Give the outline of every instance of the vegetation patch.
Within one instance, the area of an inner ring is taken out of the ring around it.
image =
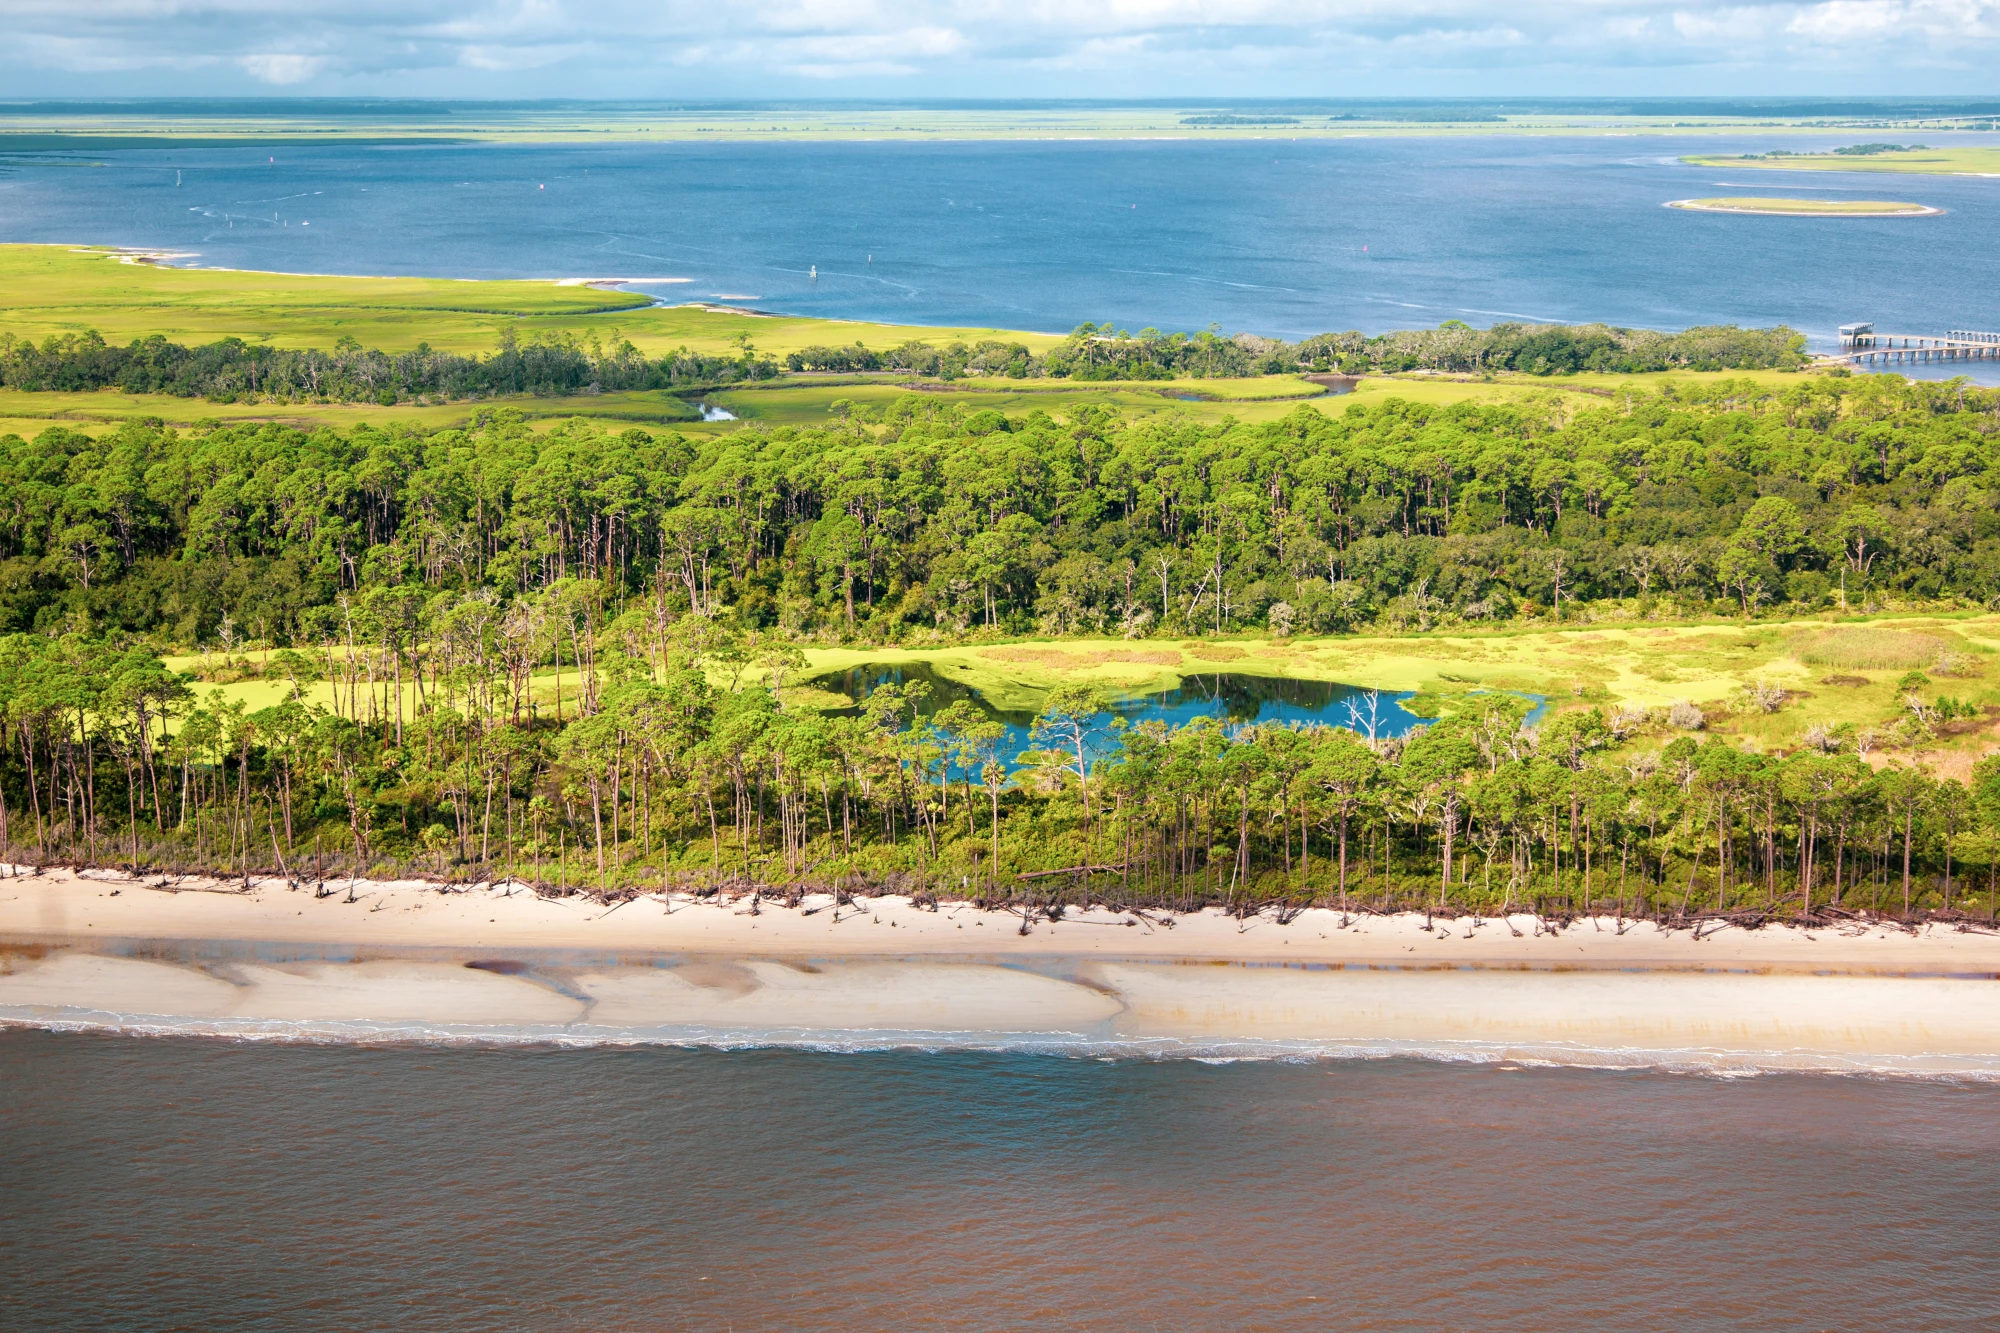
[[[821,712],[845,710],[854,706],[856,701],[844,693],[827,689],[815,684],[787,685],[782,692],[784,706],[788,709],[817,711]]]
[[[1860,627],[1801,631],[1792,638],[1791,651],[1800,661],[1813,665],[1868,670],[1908,669],[1928,666],[1950,649],[1963,647],[1963,641],[1921,631],[1875,627]]]
[[[1180,666],[1182,661],[1181,654],[1173,649],[1136,649],[1120,648],[1068,651],[1058,648],[1042,648],[1026,646],[1004,646],[980,650],[979,656],[994,660],[1042,667],[1060,671],[1077,671],[1110,664],[1125,663],[1161,666]]]

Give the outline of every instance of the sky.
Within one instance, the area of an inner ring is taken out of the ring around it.
[[[1731,3],[1706,0],[1166,0],[390,0],[0,0],[0,99],[121,96],[340,95],[476,98],[1059,97],[1833,95],[2000,94],[2000,0],[1821,0],[1817,3]]]

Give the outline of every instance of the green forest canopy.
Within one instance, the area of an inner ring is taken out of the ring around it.
[[[1737,607],[1955,599],[1980,604],[2000,594],[2000,516],[1994,505],[1996,394],[1959,385],[1818,377],[1773,392],[1742,381],[1668,394],[1633,393],[1569,417],[1553,406],[1388,403],[1327,414],[1308,406],[1268,424],[1196,425],[1173,416],[1129,422],[1102,408],[1011,418],[918,394],[811,429],[748,430],[701,438],[571,423],[539,436],[503,409],[454,430],[122,427],[95,438],[64,428],[0,440],[0,627],[53,632],[66,625],[185,646],[212,640],[226,615],[246,634],[279,644],[312,640],[342,597],[380,586],[490,595],[502,604],[574,576],[601,580],[620,603],[653,590],[747,627],[888,641],[988,627],[1005,632],[1219,632],[1266,625],[1277,606],[1296,631],[1500,622],[1610,598],[1666,596]]]
[[[0,441],[0,825],[16,855],[242,871],[318,865],[525,876],[608,891],[662,884],[864,885],[1009,898],[1052,910],[1083,895],[1170,906],[1341,903],[1479,910],[1779,913],[1991,907],[2000,816],[2000,761],[1985,760],[1969,785],[1865,761],[1881,737],[1821,728],[1796,755],[1764,756],[1696,735],[1703,718],[1572,708],[1531,729],[1511,696],[1483,696],[1406,741],[1365,742],[1346,730],[1196,725],[1105,733],[1100,700],[1073,686],[1050,693],[1023,756],[974,708],[927,711],[914,690],[881,689],[850,717],[794,703],[800,641],[906,641],[1022,631],[1151,634],[1488,623],[1595,613],[1610,598],[1695,609],[1823,606],[1833,597],[1988,603],[2000,590],[2000,522],[1990,493],[2000,396],[1958,385],[1815,377],[1774,392],[1740,381],[1690,395],[1629,393],[1571,417],[1552,407],[1386,404],[1253,426],[972,413],[922,394],[815,429],[749,430],[702,440],[574,423],[537,437],[504,410],[452,431],[122,428],[95,439],[64,428]],[[197,690],[157,656],[158,648],[263,639],[288,698],[258,711]],[[1953,707],[1914,672],[1903,744],[1915,745]]]

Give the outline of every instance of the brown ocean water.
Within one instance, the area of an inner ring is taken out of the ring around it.
[[[1745,1078],[1384,1060],[1212,1063],[1003,1053],[271,1044],[0,1029],[0,1328],[11,1330],[1479,1329],[1483,1330],[2000,1329],[2000,1085],[1781,1074]]]

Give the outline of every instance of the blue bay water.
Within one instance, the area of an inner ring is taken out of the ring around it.
[[[666,300],[726,300],[789,313],[922,324],[968,324],[1064,331],[1083,321],[1284,336],[1510,319],[1588,321],[1669,328],[1707,323],[1792,324],[1827,345],[1839,324],[1857,319],[1915,332],[2000,325],[2000,178],[1726,171],[1678,164],[1679,154],[1825,146],[1824,140],[1772,135],[1734,138],[1493,136],[1230,143],[1148,142],[772,143],[216,147],[14,156],[0,174],[0,240],[147,246],[188,252],[196,264],[318,273],[685,279],[643,287]],[[1777,193],[1827,198],[1897,197],[1947,209],[1943,217],[1891,219],[1736,217],[1663,208],[1683,197]]]

